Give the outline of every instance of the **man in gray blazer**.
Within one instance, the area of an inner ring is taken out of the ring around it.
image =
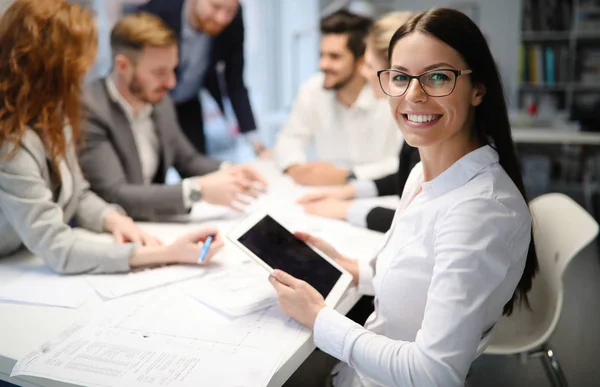
[[[189,211],[193,203],[202,200],[215,204],[226,205],[238,208],[248,202],[248,196],[256,196],[264,180],[250,166],[222,163],[202,155],[196,151],[179,127],[173,103],[166,92],[175,86],[175,70],[178,64],[178,47],[174,33],[166,27],[160,19],[148,14],[135,14],[124,17],[116,24],[111,34],[111,43],[113,54],[113,70],[107,78],[97,80],[86,87],[83,94],[84,120],[83,131],[85,142],[79,153],[81,167],[93,190],[107,201],[121,205],[133,218],[148,220],[167,215],[182,214]],[[167,169],[174,166],[184,179],[180,185],[165,185]]]

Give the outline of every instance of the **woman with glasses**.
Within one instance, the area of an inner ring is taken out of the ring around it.
[[[384,246],[376,258],[370,261],[350,259],[341,255],[325,242],[315,237],[300,233],[298,237],[316,246],[346,268],[362,292],[376,295],[375,310],[363,328],[326,306],[321,295],[307,283],[276,270],[269,279],[279,295],[279,304],[283,311],[314,331],[314,341],[318,348],[342,361],[334,370],[333,386],[463,386],[471,363],[484,349],[490,332],[498,320],[526,302],[537,267],[531,232],[532,225],[511,133],[500,77],[486,40],[477,26],[465,14],[449,9],[434,9],[417,15],[395,33],[389,45],[391,68],[378,73],[382,89],[389,97],[390,109],[406,141],[419,149],[421,161],[411,172]]]
[[[376,180],[354,180],[341,187],[320,192],[309,194],[300,199],[299,203],[303,205],[306,213],[323,217],[346,220],[355,225],[384,233],[390,228],[394,214],[394,210],[389,208],[375,206],[371,204],[358,201],[351,201],[349,199],[382,196],[401,195],[403,189],[411,169],[419,162],[419,155],[417,149],[404,142],[401,149],[399,159],[399,168],[397,172]],[[376,98],[386,98],[386,94],[382,90],[379,82],[377,70],[389,67],[388,46],[391,38],[397,29],[413,16],[413,12],[392,12],[385,15],[376,21],[366,39],[366,46],[362,74],[370,83]]]
[[[211,235],[216,236],[208,255],[202,262],[206,264],[223,243],[216,229],[202,229],[184,236],[167,247],[145,233],[117,206],[109,205],[89,190],[89,185],[82,175],[75,152],[79,134],[81,81],[93,62],[96,54],[96,31],[92,12],[65,0],[16,0],[3,14],[0,26],[0,138],[0,257],[11,254],[24,247],[44,259],[45,263],[56,272],[73,274],[88,273],[126,272],[133,268],[162,265],[172,263],[197,263],[204,240]],[[95,242],[73,231],[72,224],[91,231],[112,233],[116,240],[114,244]]]

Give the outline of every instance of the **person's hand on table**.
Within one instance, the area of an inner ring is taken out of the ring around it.
[[[325,162],[308,162],[310,163],[291,165],[286,169],[286,173],[298,184],[310,186],[340,185],[345,184],[349,174],[347,170],[340,169],[329,163]]]
[[[197,178],[200,190],[202,194],[202,199],[209,203],[219,205],[228,206],[240,212],[244,207],[248,205],[265,190],[267,183],[265,179],[255,170],[251,166],[243,165],[234,165],[229,167]]]
[[[144,246],[137,248],[129,260],[129,264],[131,268],[147,267],[153,267],[171,264],[197,264],[204,265],[210,263],[215,254],[224,246],[223,238],[215,227],[206,227],[188,233],[182,236],[168,246]],[[213,238],[206,255],[202,261],[200,258],[201,252],[209,236]]]
[[[345,200],[353,199],[355,196],[355,187],[351,184],[346,184],[342,186],[318,192],[307,194],[302,197],[297,202],[302,205],[316,202],[328,199]]]
[[[171,254],[175,261],[174,263],[196,264],[208,264],[217,252],[225,245],[222,237],[217,228],[203,228],[184,235],[168,246],[170,254]],[[213,238],[205,258],[200,263],[198,260],[204,244],[206,240],[210,235]]]
[[[249,180],[253,183],[253,188],[261,192],[265,190],[268,186],[268,182],[255,168],[250,165],[244,164],[238,164],[236,165],[232,165],[227,169],[231,171],[235,174]]]
[[[334,199],[325,199],[320,201],[310,202],[302,205],[304,209],[305,213],[322,217],[327,218],[334,219],[343,220],[347,218],[348,211],[351,205],[350,201],[346,201]]]
[[[146,246],[157,246],[162,245],[162,242],[156,238],[142,231],[132,218],[123,215],[115,211],[111,211],[104,217],[104,230],[113,234],[114,239],[118,243],[122,243],[131,242],[140,244]]]

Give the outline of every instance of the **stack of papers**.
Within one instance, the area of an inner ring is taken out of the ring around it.
[[[182,290],[191,297],[214,309],[230,317],[237,317],[249,314],[266,308],[275,304],[277,300],[277,295],[268,280],[269,272],[252,261],[247,264],[216,272],[187,281],[182,286]]]
[[[136,293],[202,276],[208,273],[216,272],[218,273],[228,268],[243,264],[243,263],[250,259],[229,247],[225,247],[214,256],[210,264],[202,266],[194,265],[173,265],[119,274],[88,275],[84,276],[88,283],[105,299],[112,299]]]
[[[55,306],[69,308],[79,308],[89,297],[93,296],[93,291],[83,278],[79,276],[70,276],[58,275],[45,266],[25,267],[23,274],[17,277],[12,281],[0,288],[0,301],[25,304]]]
[[[297,323],[286,317],[276,308],[270,308],[236,319],[228,319],[170,287],[106,303],[101,313],[90,321],[74,325],[61,335],[19,361],[13,369],[11,376],[27,375],[45,378],[79,385],[145,387],[157,386],[184,387],[210,386],[215,387],[247,387],[266,386],[303,328]]]

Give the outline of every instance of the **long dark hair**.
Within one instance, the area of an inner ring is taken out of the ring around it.
[[[486,89],[486,93],[481,104],[475,108],[474,127],[474,133],[479,143],[492,145],[498,153],[500,164],[512,180],[522,195],[527,200],[519,163],[512,137],[502,84],[498,70],[488,45],[482,33],[475,23],[464,14],[456,10],[443,8],[437,8],[417,14],[395,32],[390,42],[388,53],[390,59],[396,43],[405,36],[414,32],[421,32],[432,36],[447,44],[459,53],[472,71],[471,78],[473,83],[484,85]],[[531,288],[533,279],[539,268],[532,235],[523,274],[509,302],[504,306],[503,314],[510,315],[514,308],[514,304],[523,302],[528,305],[527,294]]]

